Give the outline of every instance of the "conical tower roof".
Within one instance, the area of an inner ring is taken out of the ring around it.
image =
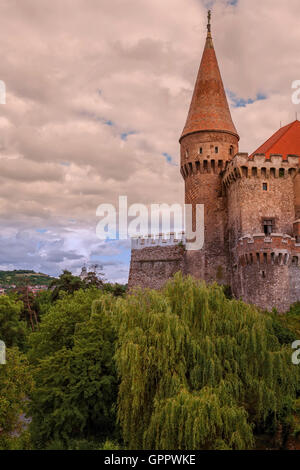
[[[182,134],[180,140],[186,135],[201,131],[221,131],[230,133],[238,136],[237,131],[233,123],[220,72],[216,55],[213,44],[211,33],[210,16],[210,11],[208,17],[208,31],[206,41],[202,58],[196,82],[192,99],[186,123]]]

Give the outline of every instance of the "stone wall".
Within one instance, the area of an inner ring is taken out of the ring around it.
[[[228,269],[227,216],[227,208],[222,189],[222,175],[227,163],[238,150],[238,137],[228,132],[198,132],[185,136],[181,141],[181,173],[185,182],[185,204],[191,204],[195,210],[196,204],[204,204],[205,237],[203,250],[197,251],[187,251],[187,272],[197,278],[201,278],[209,282],[217,280],[221,283],[227,284],[229,282]],[[193,228],[195,231],[195,219],[193,219]]]
[[[146,288],[159,289],[178,271],[185,272],[185,249],[183,244],[178,244],[174,245],[165,243],[166,245],[147,246],[142,249],[132,249],[131,254],[131,261],[128,285],[129,289],[136,287],[142,287]]]
[[[248,303],[252,303],[264,309],[270,310],[275,307],[280,313],[288,310],[290,305],[300,299],[300,244],[297,244],[295,239],[285,234],[274,234],[268,237],[263,234],[255,234],[252,236],[245,236],[240,239],[237,247],[238,265],[236,268],[236,273],[240,283],[238,296]]]
[[[226,194],[228,210],[228,236],[232,289],[236,297],[242,297],[245,301],[254,303],[264,308],[277,307],[281,310],[289,303],[289,267],[269,263],[269,257],[272,250],[276,260],[277,240],[276,233],[293,237],[293,225],[295,218],[294,180],[298,172],[299,158],[289,155],[287,160],[283,160],[282,155],[272,155],[270,160],[266,160],[264,155],[256,155],[250,160],[247,154],[237,154],[227,166],[223,176],[223,187]],[[260,238],[265,241],[263,219],[272,219],[274,224],[272,228],[272,236],[264,247],[254,246],[253,239],[248,245],[253,251],[247,255],[251,263],[247,263],[240,269],[241,263],[239,241],[242,237],[254,236],[256,244]],[[262,253],[258,256],[267,256],[267,264],[266,269],[258,269],[256,262],[257,253]],[[280,249],[284,250],[286,239],[281,238],[283,244]],[[289,250],[289,260],[292,255]],[[255,258],[252,263],[252,256]]]

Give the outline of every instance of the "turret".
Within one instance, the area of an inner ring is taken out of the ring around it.
[[[181,173],[185,182],[185,204],[192,204],[194,209],[196,204],[204,204],[205,224],[205,240],[203,249],[199,253],[193,252],[187,253],[191,274],[207,281],[218,280],[223,283],[227,283],[226,228],[226,205],[222,194],[221,175],[226,165],[238,151],[239,137],[232,120],[221,76],[212,40],[210,20],[211,16],[209,11],[208,17],[207,36],[200,66],[186,123],[180,138],[181,152]],[[194,216],[193,225],[194,230],[196,222]]]

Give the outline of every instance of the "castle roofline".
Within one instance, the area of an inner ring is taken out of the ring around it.
[[[281,128],[277,131],[263,144],[255,151],[251,154],[249,158],[252,159],[255,154],[266,154],[266,159],[270,159],[271,155],[283,155],[283,159],[286,160],[288,155],[300,155],[300,124],[299,120],[296,120],[291,123]]]

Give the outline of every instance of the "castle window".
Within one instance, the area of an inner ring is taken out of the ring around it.
[[[266,274],[265,271],[261,271],[262,277],[262,278],[266,278]]]
[[[262,185],[263,192],[264,191],[268,191],[268,183],[265,183],[265,181]]]
[[[219,150],[217,146],[215,148],[215,153],[218,154]]]
[[[185,153],[186,158],[190,157],[189,156],[189,153],[187,149]]]
[[[229,153],[232,157],[233,153],[233,146],[231,145],[229,149]]]
[[[261,168],[261,176],[262,178],[266,178],[267,174],[266,168],[262,167],[264,168]]]
[[[284,177],[285,174],[285,170],[282,168],[280,168],[279,171],[279,176],[280,178]]]
[[[203,150],[201,146],[199,149],[199,154],[202,154],[203,152]]]
[[[246,177],[248,176],[248,168],[244,166],[242,168],[242,175]]]
[[[263,222],[263,230],[266,236],[268,236],[275,231],[275,223],[274,219],[264,219]]]

